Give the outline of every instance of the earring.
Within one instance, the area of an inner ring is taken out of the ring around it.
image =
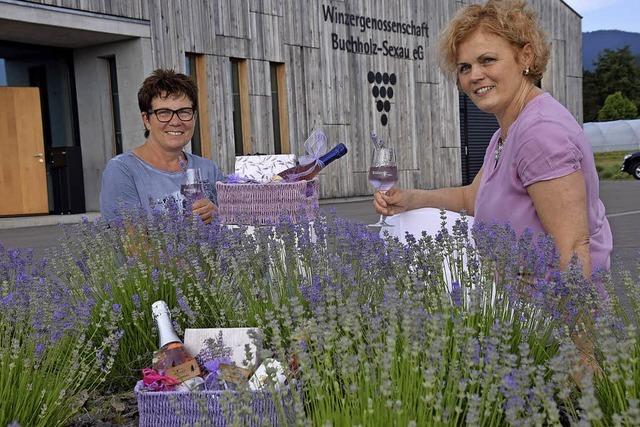
[[[523,75],[528,76],[530,72],[530,70],[528,67],[524,69],[522,73]]]

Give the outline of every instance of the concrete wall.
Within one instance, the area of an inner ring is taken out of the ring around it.
[[[142,77],[152,72],[150,38],[141,38],[121,42],[117,42],[80,49],[74,52],[75,73],[78,107],[78,116],[83,157],[83,167],[85,191],[85,201],[87,211],[99,210],[100,177],[108,160],[115,155],[113,149],[114,143],[113,120],[111,94],[109,83],[108,65],[106,57],[114,57],[116,62],[120,113],[122,132],[123,150],[127,151],[144,142],[143,127],[137,101],[137,94]]]

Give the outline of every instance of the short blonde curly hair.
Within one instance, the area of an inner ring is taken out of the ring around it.
[[[439,43],[439,50],[441,58],[441,67],[446,71],[455,75],[457,61],[458,47],[463,40],[479,28],[503,38],[519,49],[530,43],[533,53],[533,61],[529,69],[528,78],[535,82],[540,81],[546,69],[550,54],[550,49],[546,34],[540,27],[537,21],[537,14],[522,0],[489,0],[483,5],[476,4],[470,5],[460,10],[449,23],[440,36]]]

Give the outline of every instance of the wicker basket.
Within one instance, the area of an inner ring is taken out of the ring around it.
[[[220,219],[222,223],[229,224],[256,225],[271,225],[286,221],[297,223],[316,219],[319,209],[318,199],[319,193],[319,185],[316,179],[309,181],[305,181],[256,184],[231,184],[220,182],[216,183]]]
[[[242,415],[238,421],[235,414],[239,408],[240,404],[230,403],[230,407],[224,409],[225,401],[222,391],[176,392],[153,392],[144,390],[142,381],[138,381],[135,390],[138,405],[139,427],[161,427],[195,425],[222,427],[233,425],[254,426],[271,425],[275,426],[280,425],[278,411],[271,395],[267,393],[254,393],[250,403],[252,415]]]

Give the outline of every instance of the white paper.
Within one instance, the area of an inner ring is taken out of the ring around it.
[[[231,348],[232,352],[231,360],[239,367],[245,367],[257,364],[257,349],[253,341],[249,336],[249,331],[252,330],[258,331],[257,328],[213,328],[199,329],[185,328],[184,343],[186,349],[189,354],[195,357],[201,350],[204,346],[204,341],[210,338],[217,340],[221,331],[222,333],[222,338],[225,346]],[[253,356],[248,365],[245,363],[246,355],[245,345],[249,344]]]

